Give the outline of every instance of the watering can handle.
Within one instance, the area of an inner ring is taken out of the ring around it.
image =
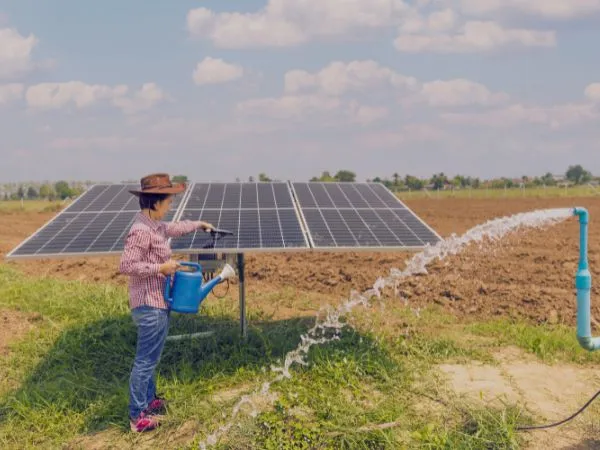
[[[171,280],[172,276],[167,274],[165,281],[165,285],[163,295],[165,302],[172,307],[173,301],[171,297]],[[179,265],[191,267],[195,268],[199,272],[203,271],[201,265],[196,263],[190,262],[183,262]]]
[[[181,262],[180,265],[185,266],[192,267],[196,269],[196,271],[201,272],[202,270],[202,268],[200,264],[191,262]]]

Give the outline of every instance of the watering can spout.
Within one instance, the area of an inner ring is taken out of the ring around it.
[[[235,275],[235,271],[229,264],[225,264],[224,268],[218,276],[212,279],[199,287],[199,292],[198,294],[201,302],[207,297],[216,285],[226,280],[231,278]]]
[[[586,350],[593,351],[600,349],[600,337],[596,338],[592,337],[591,332],[591,276],[588,265],[587,250],[587,229],[589,221],[589,214],[586,208],[577,207],[573,209],[573,214],[579,217],[580,227],[580,253],[578,270],[576,276],[577,302],[577,336],[579,344]]]

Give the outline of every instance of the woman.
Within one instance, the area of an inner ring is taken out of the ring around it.
[[[141,189],[129,192],[139,197],[140,210],[128,234],[120,263],[120,272],[130,276],[129,289],[129,303],[133,319],[137,327],[137,339],[136,354],[130,378],[129,395],[129,413],[131,430],[137,432],[153,430],[159,425],[156,415],[164,410],[165,400],[156,396],[155,369],[159,362],[168,332],[169,322],[169,309],[163,297],[165,277],[174,273],[180,265],[170,258],[172,254],[168,239],[179,236],[201,229],[208,231],[214,229],[212,225],[202,221],[185,221],[165,223],[161,221],[169,210],[174,195],[185,192],[186,184],[173,185],[168,174],[152,174],[141,179]]]

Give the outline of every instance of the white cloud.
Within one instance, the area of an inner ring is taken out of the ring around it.
[[[492,15],[502,11],[513,11],[546,18],[555,19],[570,19],[578,17],[583,17],[592,13],[600,12],[600,0],[460,0],[460,6],[465,13],[476,15]]]
[[[230,82],[242,78],[244,74],[244,70],[241,66],[228,63],[222,60],[209,57],[207,57],[197,65],[193,75],[194,82],[198,85],[214,84]]]
[[[405,89],[414,89],[418,81],[412,77],[408,77],[398,73],[371,60],[364,61],[353,61],[348,63],[337,61],[331,63],[319,72],[315,74],[300,70],[293,70],[286,73],[285,78],[285,93],[294,93],[315,90],[324,94],[336,96],[351,91],[361,91],[379,86],[388,86]]]
[[[422,82],[413,77],[407,76],[371,60],[346,62],[336,60],[315,73],[302,70],[291,70],[285,74],[284,93],[283,97],[261,98],[249,100],[239,103],[235,109],[238,114],[255,118],[306,120],[324,127],[343,124],[358,124],[366,126],[386,118],[390,115],[390,107],[402,105],[404,112],[414,108],[422,110],[426,107],[441,108],[471,106],[473,105],[487,107],[501,105],[508,102],[510,96],[501,92],[493,92],[484,85],[465,79],[441,80]],[[364,104],[366,93],[370,104]],[[371,104],[378,99],[381,104]],[[358,94],[359,98],[353,98],[353,94]]]
[[[322,96],[313,95],[303,96],[290,95],[277,98],[253,99],[241,102],[236,107],[236,111],[242,114],[254,116],[258,115],[270,118],[279,119],[283,119],[302,118],[317,113],[329,112],[337,110],[342,104],[341,100]]]
[[[457,79],[445,81],[436,81],[425,83],[421,89],[421,93],[424,98],[431,106],[438,107],[454,106],[481,105],[485,106],[501,104],[509,101],[509,96],[503,92],[495,93],[491,91],[485,86],[479,83],[464,79]]]
[[[556,43],[555,31],[541,31],[524,29],[504,28],[497,23],[490,21],[468,21],[464,25],[454,32],[446,33],[401,34],[394,42],[396,49],[402,52],[413,53],[424,52],[457,53],[487,52],[498,48],[517,45],[529,47],[554,47]]]
[[[41,109],[57,109],[67,106],[72,103],[79,109],[91,106],[103,100],[110,100],[118,96],[126,95],[127,90],[126,86],[111,87],[104,85],[91,85],[78,81],[72,81],[61,83],[43,83],[32,86],[28,88],[26,95],[27,102],[30,107]]]
[[[441,141],[448,142],[451,135],[439,127],[425,123],[413,123],[402,126],[399,130],[391,130],[365,133],[358,138],[359,142],[367,148],[392,148],[397,149],[401,146],[407,144],[412,144],[416,142],[437,142]]]
[[[435,11],[426,17],[416,11],[404,18],[399,28],[402,33],[412,34],[424,32],[446,32],[455,29],[459,20],[459,17],[453,9],[447,8],[446,9]]]
[[[24,85],[16,83],[10,83],[12,84],[0,85],[0,105],[7,104],[22,98],[24,90]]]
[[[286,95],[278,98],[253,99],[238,103],[236,110],[237,114],[254,118],[258,117],[281,120],[316,121],[323,125],[329,125],[343,123],[354,123],[365,126],[388,117],[389,112],[388,108],[380,106],[363,105],[356,101],[346,101],[333,97],[321,95]]]
[[[146,110],[165,98],[165,93],[154,83],[145,83],[140,90],[128,97],[129,88],[124,85],[118,85],[113,87],[105,85],[91,85],[78,81],[60,83],[43,83],[29,87],[26,93],[27,104],[32,108],[45,110],[52,109],[58,109],[74,105],[79,109],[90,107],[102,102],[110,102],[128,114]]]
[[[401,74],[372,60],[346,62],[335,61],[316,73],[311,73],[301,70],[293,70],[285,73],[285,93],[297,95],[302,94],[318,94],[330,96],[340,96],[354,92],[372,92],[376,88],[389,89],[399,94],[403,94],[405,99],[412,103],[425,102],[435,107],[475,105],[494,105],[506,102],[509,98],[506,94],[493,92],[483,85],[466,79],[459,79],[444,81],[439,80],[423,83],[413,77]]]
[[[477,126],[482,125],[499,128],[512,127],[519,125],[535,124],[547,126],[553,129],[576,125],[599,119],[599,114],[592,104],[574,103],[547,107],[516,104],[500,109],[478,113],[446,113],[441,116],[448,123],[473,125]]]
[[[366,105],[362,105],[353,101],[345,109],[345,114],[351,122],[354,122],[363,125],[368,125],[383,119],[389,115],[389,110],[385,107],[379,107]]]
[[[412,9],[401,0],[346,0],[342,3],[338,0],[270,0],[262,10],[254,13],[216,13],[206,8],[191,9],[187,16],[187,28],[192,35],[210,39],[217,47],[230,48],[269,47],[284,47],[293,46],[307,42],[316,37],[347,35],[355,30],[380,28],[398,24],[401,17]]]
[[[33,64],[31,60],[31,56],[34,48],[38,43],[38,39],[32,34],[26,37],[20,34],[17,30],[10,28],[0,28],[0,79],[5,78],[11,78],[19,76],[25,73],[33,68]]]
[[[129,114],[133,114],[151,109],[157,104],[167,99],[167,96],[161,88],[154,83],[145,83],[139,91],[135,92],[132,97],[116,96],[113,100],[114,105],[123,110],[124,113]]]
[[[600,83],[592,83],[586,87],[584,94],[591,101],[600,103]]]

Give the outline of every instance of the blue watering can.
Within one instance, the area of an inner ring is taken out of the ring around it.
[[[194,271],[177,271],[174,276],[173,285],[171,288],[171,275],[167,276],[164,291],[164,298],[171,310],[175,312],[193,314],[197,313],[202,302],[217,284],[234,276],[236,271],[228,264],[225,265],[220,275],[203,284],[202,266],[200,264],[184,262],[181,266],[187,266],[197,269]]]

